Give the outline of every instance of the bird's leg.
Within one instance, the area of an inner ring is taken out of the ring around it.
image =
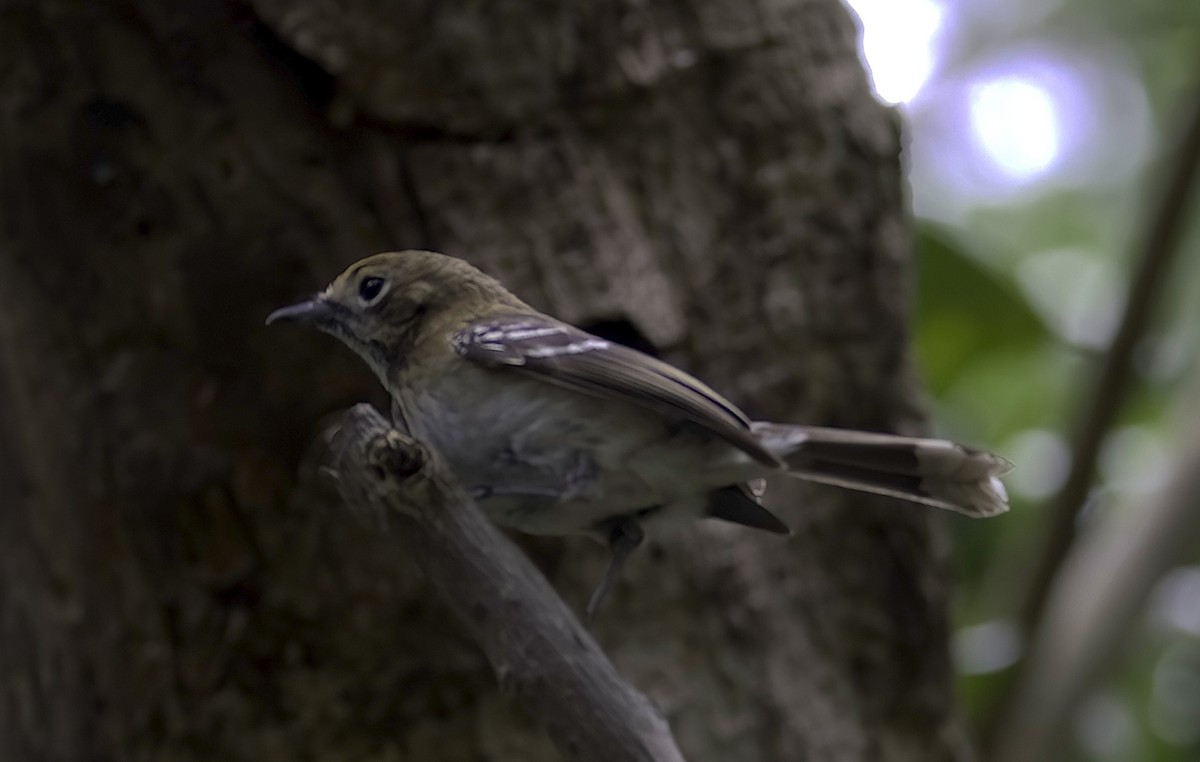
[[[626,516],[604,521],[599,528],[606,533],[611,555],[610,562],[600,583],[592,595],[586,609],[586,620],[590,624],[610,589],[615,583],[625,562],[631,554],[643,541],[644,533],[635,518]]]

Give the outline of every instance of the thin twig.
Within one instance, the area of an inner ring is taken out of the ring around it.
[[[586,630],[526,557],[480,513],[472,500],[435,457],[410,438],[394,429],[370,405],[358,405],[344,416],[331,444],[339,477],[338,488],[349,508],[384,530],[399,528],[396,534],[442,599],[456,614],[488,658],[501,682],[544,727],[566,759],[587,761],[683,762],[667,723],[646,697],[624,682]]]
[[[1071,449],[1073,457],[1067,477],[1052,502],[1050,524],[1037,557],[1033,573],[1018,612],[1018,624],[1027,641],[1037,632],[1043,619],[1051,586],[1074,540],[1077,518],[1092,486],[1100,449],[1132,386],[1133,359],[1136,348],[1149,327],[1171,268],[1176,258],[1191,202],[1200,158],[1200,98],[1194,98],[1176,145],[1163,157],[1164,181],[1149,210],[1147,221],[1135,252],[1136,268],[1131,278],[1120,323],[1097,371],[1094,384],[1081,407]],[[984,737],[991,742],[1005,720],[1015,687],[1023,680],[1028,663],[1020,661],[1003,689],[989,728],[985,728]]]
[[[1126,634],[1134,628],[1151,590],[1167,571],[1186,560],[1193,549],[1200,521],[1200,431],[1190,431],[1183,440],[1170,478],[1161,490],[1149,500],[1139,497],[1137,510],[1125,511],[1077,542],[1054,583],[1045,617],[1026,658],[1030,665],[1002,734],[996,738],[996,762],[1039,762],[1067,757],[1062,747],[1069,736],[1070,718],[1088,693],[1112,668]],[[1189,421],[1200,409],[1200,395],[1193,396],[1181,408]]]

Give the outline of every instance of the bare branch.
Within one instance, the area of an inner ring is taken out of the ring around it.
[[[1073,461],[1067,477],[1053,504],[1051,529],[1020,615],[1028,633],[1035,630],[1043,612],[1050,585],[1073,540],[1077,515],[1090,490],[1101,445],[1129,391],[1135,349],[1148,328],[1175,255],[1190,205],[1195,177],[1200,160],[1200,104],[1198,100],[1184,127],[1178,145],[1166,155],[1168,175],[1139,248],[1136,269],[1130,282],[1121,322],[1103,359],[1074,437],[1072,449]]]
[[[362,404],[348,411],[331,436],[339,490],[351,511],[384,529],[403,524],[403,531],[397,533],[430,582],[487,655],[501,682],[546,728],[552,740],[567,759],[600,762],[620,760],[683,762],[667,723],[646,697],[624,682],[597,645],[531,562],[479,512],[478,508],[432,453],[388,424],[370,405]]]
[[[1072,444],[1072,464],[1063,485],[1053,500],[1049,527],[1036,557],[1035,566],[1018,612],[1018,622],[1027,639],[1036,637],[1046,613],[1047,601],[1055,579],[1074,542],[1077,517],[1092,486],[1100,449],[1131,388],[1134,352],[1151,323],[1163,287],[1180,248],[1179,243],[1191,204],[1197,171],[1200,166],[1200,102],[1194,99],[1175,144],[1163,155],[1163,183],[1151,203],[1145,227],[1135,252],[1136,262],[1126,295],[1120,323],[1095,375],[1094,385],[1084,399]],[[989,746],[1000,738],[1016,687],[1027,675],[1028,660],[1021,661],[1007,681],[983,734]]]
[[[1148,501],[1142,498],[1075,545],[1054,582],[1048,600],[1047,612],[1030,650],[1025,680],[1019,685],[1007,725],[997,740],[997,762],[1033,762],[1063,758],[1062,746],[1072,713],[1091,688],[1111,669],[1126,634],[1137,623],[1150,591],[1168,570],[1187,559],[1200,525],[1200,431],[1191,431],[1182,445],[1172,476],[1157,495]],[[1191,398],[1176,420],[1193,420],[1200,409],[1200,385]]]

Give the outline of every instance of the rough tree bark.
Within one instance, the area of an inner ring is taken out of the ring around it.
[[[511,706],[480,657],[395,547],[348,522],[304,451],[322,415],[380,395],[361,364],[327,338],[261,327],[268,310],[323,283],[350,261],[376,250],[422,245],[465,256],[501,277],[533,304],[573,322],[627,320],[665,353],[764,418],[915,431],[922,423],[905,344],[911,256],[900,181],[898,129],[891,113],[873,101],[856,54],[856,28],[836,0],[683,0],[673,3],[391,3],[380,0],[68,0],[5,3],[0,26],[0,759],[11,760],[159,759],[553,760],[544,734]],[[777,507],[797,531],[791,540],[707,523],[654,539],[631,563],[594,630],[623,675],[659,704],[688,760],[934,760],[966,757],[947,654],[947,574],[933,514],[825,489],[774,485]],[[581,607],[605,560],[585,539],[527,544],[567,601]]]

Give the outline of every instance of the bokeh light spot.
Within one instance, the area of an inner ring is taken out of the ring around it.
[[[1097,693],[1082,704],[1075,719],[1075,730],[1082,747],[1096,760],[1129,760],[1131,748],[1135,742],[1135,721],[1129,706],[1123,698],[1112,693]]]
[[[1150,620],[1160,629],[1200,637],[1200,566],[1188,566],[1170,572],[1157,584],[1151,597],[1150,608]]]
[[[1120,276],[1113,263],[1100,252],[1082,248],[1062,248],[1029,254],[1016,270],[1017,281],[1029,302],[1060,336],[1071,343],[1090,348],[1100,349],[1107,346],[1120,318],[1122,303]]]
[[[1059,434],[1045,429],[1034,429],[1021,432],[1006,443],[1005,452],[1013,461],[1016,467],[1006,480],[1016,494],[1029,499],[1040,500],[1048,497],[1056,492],[1064,481],[1070,466],[1071,458],[1069,447]]]
[[[1098,470],[1108,486],[1118,491],[1136,493],[1150,493],[1162,487],[1169,477],[1169,456],[1158,432],[1150,427],[1133,425],[1119,428],[1109,433],[1104,443],[1098,465]]]
[[[933,0],[847,0],[849,4],[861,19],[863,28],[862,51],[879,97],[890,103],[908,103],[919,93],[933,71],[936,59],[937,37],[943,21],[944,7]]]
[[[1060,154],[1061,144],[1060,119],[1054,97],[1046,88],[1028,79],[1012,75],[1005,75],[973,84],[969,89],[970,119],[972,132],[980,148],[997,169],[1015,181],[1032,180],[1050,169]]]
[[[1022,651],[1021,639],[1016,624],[1007,620],[994,620],[961,629],[956,633],[954,640],[954,652],[955,660],[959,673],[968,675],[993,673],[1009,667],[1020,658]]]

